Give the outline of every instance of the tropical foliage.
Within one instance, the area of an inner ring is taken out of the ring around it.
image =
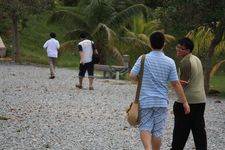
[[[186,36],[192,39],[194,43],[195,46],[194,53],[203,58],[205,58],[206,53],[209,46],[210,46],[211,42],[212,41],[214,37],[214,33],[211,27],[201,26],[196,29],[190,31]],[[221,41],[215,48],[215,55],[217,55],[221,53],[223,51],[225,51],[225,37],[224,35]]]
[[[167,41],[167,49],[174,49],[175,37],[180,38],[187,34],[195,43],[195,48],[194,53],[200,57],[204,65],[205,85],[206,93],[209,89],[210,72],[215,72],[223,63],[225,53],[224,51],[225,19],[224,0],[211,1],[197,0],[173,0],[169,1],[157,0],[154,1],[150,0],[85,0],[35,0],[28,1],[20,0],[0,0],[0,34],[4,34],[11,35],[13,38],[9,45],[13,45],[14,54],[16,54],[16,62],[20,57],[20,34],[22,33],[23,47],[22,51],[24,56],[34,56],[25,59],[28,60],[35,57],[35,62],[38,62],[40,53],[43,62],[45,56],[43,51],[37,51],[37,49],[41,49],[43,41],[48,37],[48,33],[53,30],[58,31],[57,37],[62,42],[60,51],[65,52],[58,60],[63,60],[65,56],[71,56],[69,60],[78,59],[78,52],[71,53],[70,49],[74,49],[75,45],[79,42],[79,34],[84,31],[89,39],[94,40],[102,58],[101,63],[108,63],[113,64],[118,63],[122,63],[123,59],[122,54],[129,54],[131,57],[131,66],[138,56],[149,51],[150,47],[148,36],[155,30],[159,30],[165,33]],[[174,53],[167,54],[175,59]],[[49,24],[45,24],[50,14]],[[34,34],[33,37],[28,38],[29,34]],[[39,21],[34,22],[35,18],[39,18]],[[34,27],[40,22],[39,27]],[[39,38],[41,39],[37,42],[34,41]],[[27,26],[28,21],[31,25]],[[9,30],[6,34],[5,30]],[[65,37],[61,36],[65,33]],[[29,32],[34,31],[35,33]]]
[[[187,36],[192,37],[195,42],[198,52],[198,54],[204,58],[205,58],[203,62],[204,62],[204,67],[205,83],[205,88],[207,93],[209,90],[210,75],[212,70],[212,69],[219,68],[219,67],[214,66],[213,68],[212,65],[212,60],[213,56],[214,56],[222,51],[225,51],[225,22],[216,22],[212,24],[211,27],[207,26],[201,26],[195,30],[193,30],[190,32],[189,32]],[[212,71],[214,72],[217,70]]]
[[[31,0],[27,1],[19,0],[9,0],[11,1],[5,0],[0,0],[0,13],[3,13],[1,15],[9,17],[11,21],[12,26],[13,40],[13,47],[15,54],[15,61],[19,62],[20,60],[20,41],[19,36],[21,28],[22,29],[26,26],[26,22],[29,18],[30,15],[33,14],[37,13],[45,9],[52,8],[53,6],[54,1],[52,0]]]
[[[57,22],[70,19],[73,22],[74,30],[66,34],[69,40],[78,39],[80,32],[86,33],[87,36],[92,39],[96,42],[96,46],[100,54],[101,59],[101,63],[106,63],[107,55],[111,57],[112,53],[118,60],[122,61],[121,51],[116,44],[119,38],[118,32],[120,28],[127,24],[127,21],[134,16],[141,14],[144,16],[147,16],[147,9],[145,5],[139,4],[135,4],[124,8],[123,10],[119,11],[124,5],[115,5],[115,1],[111,0],[91,0],[89,4],[83,6],[83,9],[78,9],[82,7],[80,3],[79,7],[72,12],[70,11],[58,11],[54,13],[49,21],[52,22]],[[117,8],[120,7],[120,9]]]
[[[199,26],[203,26],[207,28],[208,29],[210,28],[213,36],[208,47],[206,47],[207,49],[205,54],[205,58],[203,62],[204,67],[205,85],[205,89],[207,94],[209,90],[209,88],[210,72],[212,68],[212,59],[215,53],[216,49],[216,48],[220,43],[223,40],[225,32],[225,8],[224,10],[225,1],[223,0],[214,1],[210,0],[209,1],[199,0],[186,0],[182,1],[178,0],[171,0],[173,1],[169,1],[169,3],[165,4],[166,9],[167,11],[165,14],[165,21],[167,21],[167,26],[169,22],[170,23],[174,25],[175,29],[181,30],[183,31],[187,31],[194,28],[198,28]]]
[[[133,64],[136,59],[136,58],[134,57],[139,56],[144,53],[148,53],[149,52],[151,48],[149,38],[152,32],[157,31],[159,31],[164,32],[163,28],[160,22],[160,20],[155,19],[151,20],[147,20],[142,17],[141,17],[138,16],[133,18],[131,26],[125,27],[123,27],[123,33],[120,38],[121,38],[121,42],[126,43],[125,48],[127,50],[126,53],[130,55],[132,59],[131,60],[131,64]],[[165,32],[166,42],[169,43],[175,40],[175,37],[169,34],[166,34]],[[130,46],[130,47],[128,46],[129,44]]]

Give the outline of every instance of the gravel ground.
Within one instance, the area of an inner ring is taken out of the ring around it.
[[[91,91],[88,90],[87,77],[84,81],[84,89],[80,90],[75,88],[75,84],[78,80],[77,75],[77,71],[67,69],[57,68],[56,78],[53,80],[48,79],[49,71],[47,67],[41,67],[24,65],[8,64],[2,63],[0,66],[0,115],[8,118],[8,120],[0,120],[0,150],[43,150],[47,149],[56,150],[139,150],[143,149],[139,136],[138,130],[129,126],[125,118],[125,111],[134,96],[136,87],[132,83],[125,81],[103,79],[95,78],[94,86],[95,90]],[[208,97],[205,116],[206,120],[206,127],[208,138],[208,150],[225,150],[225,100],[219,99],[215,97]],[[169,150],[172,136],[173,122],[173,116],[171,107],[173,102],[176,98],[174,94],[170,91],[170,106],[169,115],[167,122],[166,132],[163,138],[162,150]],[[192,136],[190,136],[184,150],[195,149]]]

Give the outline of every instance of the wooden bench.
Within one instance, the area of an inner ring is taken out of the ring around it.
[[[0,58],[2,58],[6,56],[6,48],[0,36]]]
[[[123,56],[124,64],[123,66],[119,66],[113,65],[112,66],[108,65],[96,64],[94,65],[94,69],[98,71],[103,71],[103,77],[106,78],[108,73],[110,79],[111,77],[112,79],[112,76],[115,72],[116,76],[115,78],[118,80],[120,76],[120,74],[125,74],[129,72],[129,55],[125,55]]]
[[[120,74],[125,74],[129,72],[129,68],[125,66],[111,66],[107,65],[95,64],[94,67],[95,70],[99,71],[103,71],[103,77],[106,78],[107,78],[107,73],[109,76],[109,78],[112,78],[112,76],[115,72],[116,76],[115,79],[117,79],[118,81]]]
[[[112,79],[112,70],[110,66],[108,65],[95,64],[94,67],[95,70],[99,71],[103,71],[103,77],[106,78],[108,73],[110,79],[111,77]]]

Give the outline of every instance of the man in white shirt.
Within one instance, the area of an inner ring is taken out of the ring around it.
[[[80,59],[79,74],[79,84],[75,87],[82,89],[83,78],[84,78],[86,71],[88,71],[89,85],[89,90],[93,90],[94,89],[92,83],[93,85],[94,73],[94,63],[92,61],[92,57],[94,52],[97,53],[97,51],[96,49],[93,41],[86,39],[86,36],[83,34],[80,35],[81,42],[79,42],[78,46],[80,55]]]
[[[55,77],[55,72],[56,60],[58,56],[58,50],[60,47],[59,41],[55,39],[56,37],[56,33],[52,32],[51,31],[50,36],[51,38],[45,42],[44,46],[43,46],[47,53],[50,69],[50,75],[49,79],[54,79]]]

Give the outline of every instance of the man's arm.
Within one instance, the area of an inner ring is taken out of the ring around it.
[[[84,64],[83,60],[84,56],[83,51],[81,51],[79,52],[80,56],[80,60],[82,64]]]
[[[183,89],[179,80],[175,80],[177,81],[171,81],[172,85],[176,92],[179,97],[180,97],[183,104],[184,109],[185,113],[186,114],[190,113],[190,108],[184,93]]]
[[[179,80],[183,88],[185,88],[188,84],[190,82],[183,80]]]
[[[79,45],[78,46],[80,57],[80,61],[83,65],[84,64],[83,60],[84,56],[82,47],[83,46]]]
[[[59,41],[57,41],[57,50],[59,50],[60,46]]]
[[[43,46],[43,47],[46,51],[47,47],[47,43],[49,42],[46,41]]]
[[[180,82],[183,88],[184,88],[188,85],[191,74],[191,65],[190,60],[183,62],[180,66]]]
[[[132,80],[137,81],[138,81],[138,76],[131,72],[130,72],[129,76]]]

